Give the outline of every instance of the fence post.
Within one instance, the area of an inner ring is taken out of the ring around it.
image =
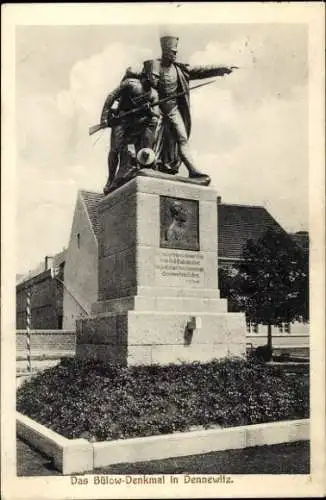
[[[31,376],[32,369],[31,362],[31,349],[30,340],[31,318],[31,288],[29,287],[27,288],[26,303],[26,336],[27,358],[27,369],[30,376]]]

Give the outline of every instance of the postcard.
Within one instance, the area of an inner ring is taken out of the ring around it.
[[[1,323],[2,367],[2,495],[6,500],[76,498],[165,498],[309,497],[325,495],[325,234],[324,163],[325,51],[324,4],[320,2],[258,3],[147,3],[3,5],[2,9],[2,300]]]

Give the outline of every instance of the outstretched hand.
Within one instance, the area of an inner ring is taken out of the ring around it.
[[[225,68],[225,73],[228,74],[232,73],[233,70],[238,69],[240,68],[237,66],[232,66],[230,67]]]

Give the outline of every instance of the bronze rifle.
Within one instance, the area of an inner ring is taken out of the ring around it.
[[[110,127],[110,128],[115,126],[122,122],[125,119],[141,112],[142,111],[148,110],[153,107],[157,106],[172,99],[179,97],[188,93],[188,90],[181,92],[176,94],[172,96],[169,96],[152,103],[147,103],[143,105],[120,114],[116,115],[111,115],[108,120],[104,123],[99,124],[89,127],[89,136],[105,128]],[[214,83],[217,80],[211,80],[211,81],[196,85],[189,88],[189,91]]]

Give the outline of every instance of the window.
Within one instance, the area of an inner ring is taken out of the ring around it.
[[[291,324],[289,323],[282,323],[282,324],[278,326],[279,332],[282,333],[291,333]]]
[[[77,247],[80,248],[80,233],[77,233]]]
[[[58,315],[58,329],[61,330],[63,326],[63,317],[62,315]]]
[[[248,333],[258,333],[258,324],[256,323],[251,323],[250,321],[246,321],[246,328]]]
[[[285,333],[291,333],[291,324],[289,323],[285,323],[284,328]]]

